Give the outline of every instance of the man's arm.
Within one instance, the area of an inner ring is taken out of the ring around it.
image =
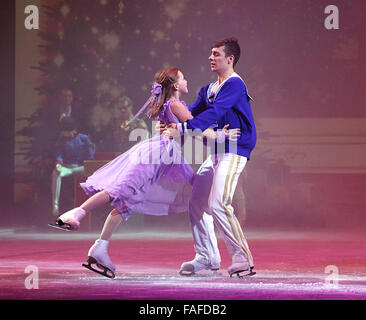
[[[59,164],[63,165],[63,152],[62,145],[60,140],[59,139],[56,143],[56,165]]]
[[[90,136],[86,136],[86,141],[85,141],[87,149],[87,159],[84,160],[90,160],[94,159],[94,146],[89,137]]]
[[[188,108],[194,118],[196,116],[205,110],[206,104],[205,105],[204,91],[207,90],[207,86],[202,88],[201,89],[195,102],[192,103]]]
[[[245,96],[246,92],[245,86],[241,80],[235,78],[229,80],[225,83],[221,89],[219,94],[213,105],[213,108],[210,108],[197,115],[194,119],[190,120],[183,124],[182,123],[182,128],[177,127],[182,131],[185,129],[199,129],[203,132],[210,126],[212,125],[225,115],[225,113],[235,105],[236,105],[239,100]]]

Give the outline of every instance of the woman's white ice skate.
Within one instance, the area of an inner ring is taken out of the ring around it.
[[[108,241],[104,240],[98,239],[90,249],[88,253],[88,257],[87,264],[81,264],[86,268],[97,273],[109,278],[115,278],[115,267],[112,262],[108,254]],[[94,268],[93,265],[97,265],[97,268]]]
[[[78,229],[79,229],[81,219],[85,216],[86,212],[86,211],[81,208],[75,208],[63,214],[58,218],[57,218],[55,223],[53,224],[49,224],[49,226],[59,229],[69,231],[74,231]]]

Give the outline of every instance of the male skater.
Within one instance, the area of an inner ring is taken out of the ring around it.
[[[236,274],[241,278],[243,272],[248,271],[245,275],[252,275],[256,273],[252,271],[254,267],[252,256],[240,225],[234,214],[231,204],[239,176],[256,144],[256,130],[250,104],[251,98],[248,93],[244,82],[240,76],[234,72],[234,68],[240,57],[240,47],[236,38],[229,38],[215,42],[212,46],[211,54],[209,58],[212,71],[217,73],[218,78],[216,82],[201,88],[197,99],[189,108],[194,118],[183,123],[171,125],[172,130],[176,129],[182,134],[189,134],[193,129],[205,130],[210,126],[217,124],[217,129],[221,129],[228,123],[230,129],[240,128],[241,135],[233,149],[232,142],[226,140],[223,152],[214,151],[202,165],[198,171],[194,181],[189,208],[189,213],[196,255],[193,260],[182,264],[180,274],[189,275],[204,269],[213,270],[219,269],[221,260],[214,229],[214,224],[221,233],[232,258],[232,265],[227,269],[230,276]]]

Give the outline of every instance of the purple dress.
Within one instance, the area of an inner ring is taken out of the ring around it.
[[[155,215],[163,215],[179,213],[188,211],[188,206],[194,172],[190,165],[184,160],[179,143],[162,135],[158,135],[152,138],[144,140],[94,172],[85,183],[80,184],[87,195],[92,195],[105,189],[114,200],[110,204],[120,212],[125,221],[134,212]],[[166,124],[179,122],[169,107],[172,100],[165,103],[158,119]]]

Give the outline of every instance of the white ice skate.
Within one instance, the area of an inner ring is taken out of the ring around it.
[[[251,267],[248,261],[234,261],[230,267],[228,269],[228,273],[230,274],[230,278],[231,277],[236,274],[239,278],[242,278],[246,276],[251,276],[257,274],[253,270],[254,267]],[[248,272],[249,270],[249,274]]]
[[[86,211],[79,207],[71,210],[63,214],[58,218],[56,220],[55,224],[49,224],[49,226],[60,229],[68,231],[74,231],[78,229],[80,225],[80,221],[83,219],[86,214]]]
[[[191,261],[183,263],[179,272],[180,275],[185,276],[189,276],[193,275],[197,272],[201,271],[202,270],[211,270],[215,272],[215,271],[219,270],[220,266],[219,262],[212,263],[202,256],[197,254],[195,258]]]
[[[115,278],[115,267],[110,258],[108,254],[108,246],[109,242],[105,240],[98,239],[89,250],[87,264],[81,264],[86,268],[97,273],[110,278]],[[98,268],[93,268],[94,263]]]

